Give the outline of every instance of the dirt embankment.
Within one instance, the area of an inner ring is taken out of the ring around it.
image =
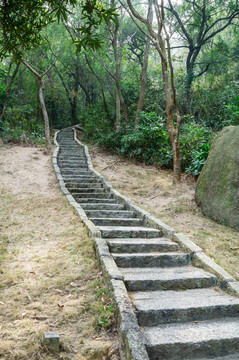
[[[170,170],[160,170],[152,166],[145,166],[142,164],[137,164],[114,155],[109,154],[102,151],[97,147],[90,148],[93,159],[93,164],[98,171],[104,175],[119,192],[128,197],[135,203],[161,220],[176,230],[187,235],[197,244],[210,256],[214,258],[217,263],[223,267],[236,278],[239,279],[239,233],[227,226],[218,224],[204,216],[198,207],[195,202],[195,180],[191,177],[183,175],[181,184],[177,185],[173,185],[172,180],[172,174]]]
[[[113,321],[111,300],[102,280],[101,271],[95,259],[92,243],[79,219],[58,188],[54,173],[52,169],[50,156],[45,154],[43,150],[38,148],[13,146],[15,147],[0,147],[0,358],[8,360],[35,359],[53,360],[58,359],[66,360],[71,359],[77,360],[104,359],[118,360],[117,337],[115,330],[107,330],[107,326]],[[52,355],[43,348],[41,340],[43,331],[54,331],[60,332],[61,346],[61,351],[59,355]]]

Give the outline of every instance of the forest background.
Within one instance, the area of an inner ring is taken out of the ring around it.
[[[182,170],[196,176],[200,173],[215,135],[225,126],[239,124],[239,75],[238,71],[239,45],[238,19],[239,7],[237,0],[203,0],[161,1],[151,0],[147,2],[115,1],[101,3],[96,1],[34,1],[12,1],[1,1],[0,78],[0,131],[4,141],[45,143],[46,137],[44,121],[49,118],[51,131],[80,123],[84,128],[85,138],[103,148],[138,161],[176,170],[180,166],[174,161],[178,155]],[[42,106],[42,97],[46,110]]]

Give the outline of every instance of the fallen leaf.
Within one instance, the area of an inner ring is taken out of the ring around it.
[[[64,306],[64,304],[58,304],[60,303],[56,304],[59,306],[57,307],[63,308]]]
[[[72,282],[70,284],[72,287],[76,287],[78,285],[76,283]]]

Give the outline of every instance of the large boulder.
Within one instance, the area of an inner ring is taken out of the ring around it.
[[[223,129],[215,139],[212,146],[207,160],[198,179],[196,187],[196,199],[197,203],[202,209],[203,213],[212,219],[224,224],[232,227],[239,231],[239,126],[230,126]]]

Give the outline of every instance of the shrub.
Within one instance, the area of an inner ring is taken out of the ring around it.
[[[164,119],[154,113],[146,113],[142,112],[140,124],[135,129],[122,127],[119,132],[112,131],[108,132],[96,131],[96,126],[94,127],[95,141],[97,138],[97,144],[105,149],[110,150],[131,159],[142,161],[147,164],[154,164],[161,167],[172,168],[173,164],[173,153],[166,125]],[[204,126],[197,124],[190,118],[181,126],[180,142],[182,165],[182,170],[194,175],[199,174],[206,159],[210,148],[213,136],[212,131]]]

